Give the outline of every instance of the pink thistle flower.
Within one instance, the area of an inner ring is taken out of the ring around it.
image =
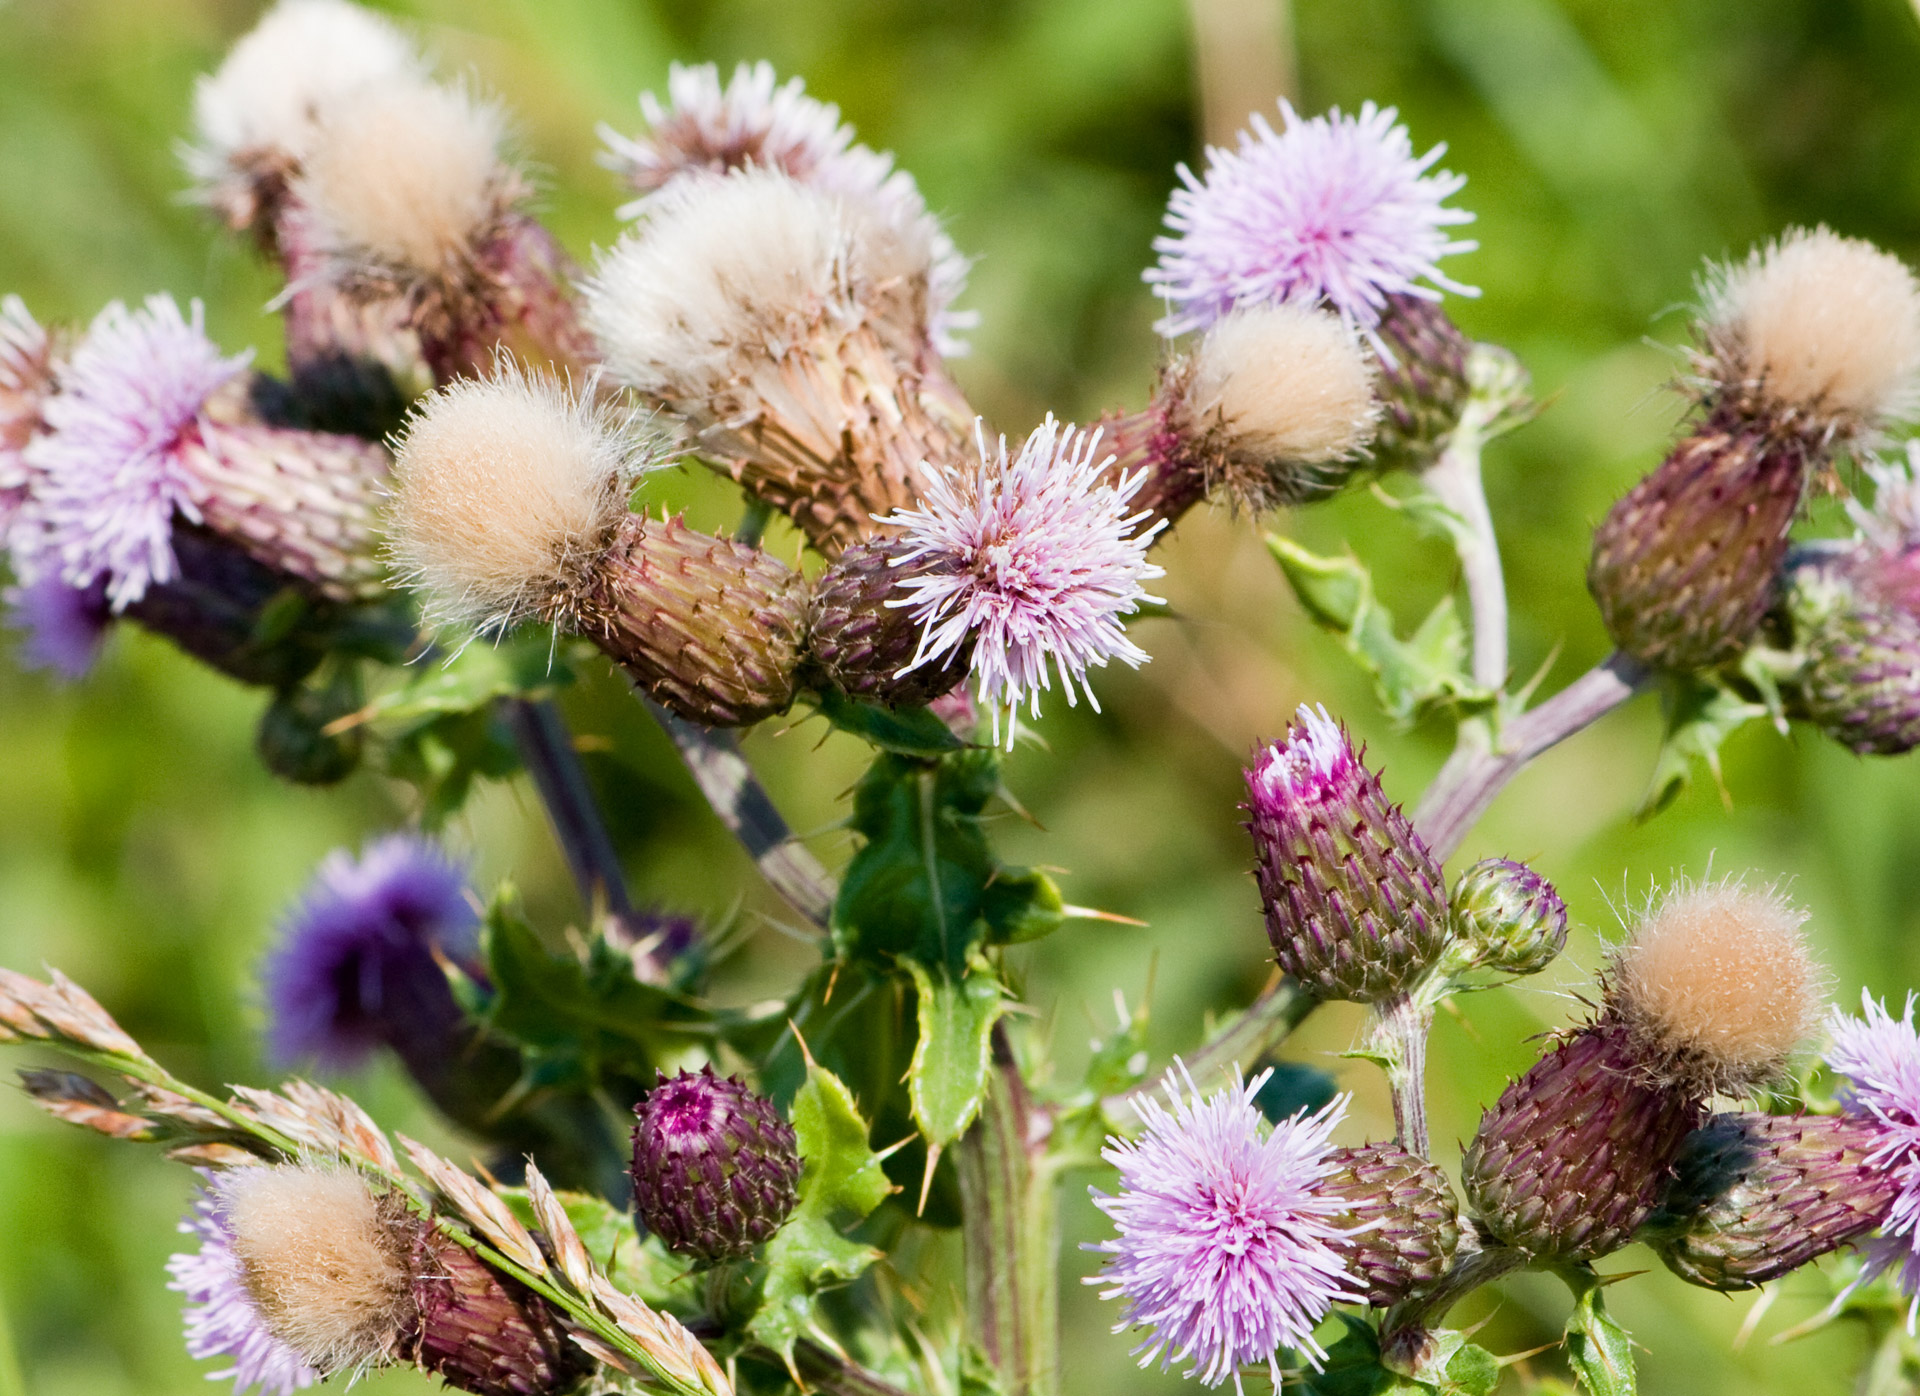
[[[1920,1036],[1914,1025],[1914,999],[1910,994],[1901,1020],[1897,1020],[1862,991],[1863,1018],[1855,1019],[1836,1010],[1827,1022],[1832,1044],[1825,1056],[1828,1066],[1851,1079],[1840,1099],[1845,1112],[1866,1121],[1881,1138],[1864,1162],[1891,1175],[1899,1191],[1878,1235],[1866,1244],[1868,1262],[1863,1281],[1891,1272],[1900,1288],[1912,1297],[1908,1322],[1910,1333],[1920,1312]]]
[[[1266,1362],[1279,1389],[1278,1351],[1282,1346],[1325,1356],[1311,1334],[1335,1302],[1360,1300],[1334,1242],[1345,1233],[1336,1221],[1345,1204],[1325,1183],[1338,1171],[1330,1136],[1347,1108],[1344,1096],[1314,1115],[1301,1114],[1268,1128],[1253,1099],[1270,1074],[1202,1099],[1183,1065],[1175,1064],[1183,1090],[1168,1084],[1169,1109],[1150,1099],[1137,1107],[1147,1130],[1137,1141],[1110,1138],[1102,1156],[1120,1170],[1120,1192],[1112,1197],[1094,1188],[1095,1203],[1116,1223],[1116,1238],[1087,1248],[1110,1256],[1102,1273],[1087,1280],[1126,1305],[1117,1332],[1131,1326],[1150,1330],[1137,1349],[1144,1367],[1158,1357],[1162,1371],[1181,1360],[1210,1387],[1248,1365]]]
[[[211,1379],[233,1379],[236,1396],[255,1388],[266,1396],[286,1396],[317,1383],[322,1375],[306,1364],[291,1347],[269,1332],[247,1291],[228,1227],[220,1215],[219,1182],[203,1172],[208,1185],[177,1229],[200,1240],[197,1252],[175,1253],[166,1266],[173,1278],[167,1287],[186,1296],[184,1323],[187,1352],[195,1359],[230,1358],[230,1367],[210,1374]]]
[[[1238,151],[1209,147],[1204,179],[1182,164],[1165,220],[1177,235],[1156,238],[1159,263],[1143,274],[1169,301],[1169,311],[1156,327],[1168,337],[1208,327],[1234,309],[1296,300],[1327,304],[1358,330],[1371,334],[1391,294],[1438,301],[1442,289],[1469,296],[1479,292],[1445,276],[1437,266],[1442,256],[1474,249],[1478,243],[1450,239],[1444,228],[1471,221],[1474,214],[1444,205],[1464,185],[1465,177],[1431,169],[1446,151],[1442,144],[1417,157],[1395,110],[1365,103],[1356,117],[1339,112],[1304,120],[1282,100],[1283,130],[1277,134],[1260,114],[1240,136]]]
[[[180,448],[200,421],[207,398],[244,370],[251,355],[224,357],[203,330],[203,307],[196,299],[187,319],[169,295],[159,294],[136,313],[117,301],[103,310],[58,373],[56,390],[41,410],[48,430],[28,444],[24,456],[35,483],[17,521],[14,542],[16,566],[27,583],[51,574],[83,589],[104,578],[108,600],[116,613],[144,596],[149,586],[173,580],[178,570],[171,539],[176,514],[198,522],[191,478]]]
[[[1041,691],[1051,687],[1049,664],[1058,675],[1070,706],[1077,702],[1076,687],[1099,712],[1086,671],[1115,657],[1135,668],[1150,657],[1124,633],[1120,618],[1159,598],[1146,595],[1140,583],[1165,574],[1145,556],[1165,520],[1135,534],[1146,513],[1128,513],[1127,505],[1144,482],[1145,471],[1103,483],[1112,455],[1099,455],[1100,433],[1061,425],[1050,415],[1010,458],[1004,435],[993,448],[976,421],[977,458],[945,472],[926,465],[923,503],[879,520],[904,530],[906,544],[897,565],[914,571],[888,606],[913,607],[912,618],[924,627],[918,649],[903,674],[959,650],[972,638],[980,701],[994,710],[997,741],[999,708],[1009,709],[1009,746],[1023,698],[1037,719]]]
[[[601,159],[641,196],[619,209],[621,218],[638,218],[648,210],[652,195],[678,178],[721,175],[746,167],[777,170],[802,183],[874,209],[882,219],[899,227],[923,229],[930,245],[929,336],[936,351],[950,358],[964,355],[969,348],[959,334],[978,325],[978,313],[952,310],[953,302],[963,293],[970,264],[938,224],[911,174],[895,167],[893,156],[857,142],[853,128],[841,122],[838,107],[807,95],[800,77],[779,85],[771,63],[740,64],[723,87],[717,65],[671,66],[665,105],[650,91],[638,98],[649,133],[628,138],[603,123],[599,132],[607,148]]]

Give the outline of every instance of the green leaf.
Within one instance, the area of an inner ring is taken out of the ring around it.
[[[1378,700],[1386,714],[1403,725],[1441,707],[1475,711],[1491,706],[1497,695],[1476,685],[1468,675],[1466,634],[1451,597],[1442,598],[1411,636],[1403,640],[1396,635],[1392,613],[1376,599],[1370,573],[1355,557],[1321,557],[1280,536],[1269,533],[1265,541],[1301,603],[1316,623],[1338,636],[1343,647],[1373,681]]]
[[[966,744],[941,720],[925,707],[892,709],[854,700],[830,688],[817,696],[818,710],[834,727],[860,737],[884,751],[907,756],[928,758],[963,749]]]
[[[377,723],[398,725],[481,709],[500,696],[548,692],[572,683],[574,677],[552,635],[523,629],[493,644],[476,638],[449,658],[426,657],[413,665],[408,682],[370,702],[368,712]]]
[[[490,703],[476,710],[452,712],[423,721],[389,737],[385,750],[386,774],[416,785],[422,796],[422,822],[428,829],[438,828],[461,809],[476,779],[506,779],[519,769],[519,752],[510,733]]]
[[[1695,764],[1704,765],[1724,794],[1718,750],[1730,735],[1749,722],[1769,716],[1767,706],[1744,698],[1716,680],[1700,676],[1671,675],[1663,695],[1668,727],[1649,784],[1635,816],[1645,820],[1666,807],[1690,782]]]
[[[825,1288],[856,1279],[881,1253],[843,1236],[840,1229],[864,1219],[892,1190],[878,1158],[868,1143],[868,1129],[844,1084],[832,1073],[810,1062],[806,1082],[794,1098],[790,1113],[804,1165],[795,1212],[766,1246],[767,1273],[759,1307],[747,1324],[749,1336],[790,1360],[795,1342],[811,1324],[814,1297]]]
[[[943,970],[932,973],[917,963],[908,962],[917,992],[918,1040],[910,1067],[909,1087],[912,1115],[922,1134],[931,1144],[943,1147],[957,1140],[974,1120],[985,1092],[991,1063],[990,1038],[992,1028],[1006,1010],[1004,989],[990,967],[977,958],[957,981]]]
[[[1584,1390],[1592,1396],[1635,1396],[1637,1388],[1629,1334],[1605,1311],[1602,1284],[1591,1274],[1573,1279],[1577,1303],[1567,1323],[1565,1348],[1569,1364]]]

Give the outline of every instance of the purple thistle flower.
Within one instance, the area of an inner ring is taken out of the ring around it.
[[[1253,132],[1240,132],[1238,151],[1209,147],[1204,179],[1179,166],[1183,185],[1170,198],[1165,223],[1178,234],[1155,239],[1160,263],[1143,274],[1171,303],[1157,329],[1169,336],[1207,328],[1235,308],[1299,300],[1327,303],[1351,325],[1371,335],[1391,294],[1438,300],[1437,287],[1470,296],[1478,293],[1439,272],[1441,257],[1475,248],[1478,243],[1450,239],[1442,229],[1473,220],[1472,213],[1444,205],[1465,184],[1465,177],[1430,169],[1446,151],[1443,144],[1416,158],[1407,129],[1395,123],[1396,111],[1365,103],[1356,117],[1339,112],[1304,120],[1282,100],[1283,131],[1277,134],[1260,114],[1252,117]]]
[[[1339,1169],[1329,1137],[1347,1108],[1344,1096],[1314,1115],[1298,1115],[1268,1129],[1253,1099],[1269,1075],[1202,1099],[1182,1063],[1175,1063],[1184,1091],[1168,1083],[1170,1110],[1149,1099],[1137,1108],[1147,1129],[1138,1141],[1110,1139],[1102,1155],[1120,1170],[1120,1193],[1112,1197],[1093,1189],[1096,1205],[1116,1222],[1117,1238],[1088,1248],[1109,1255],[1104,1271],[1086,1282],[1104,1285],[1102,1297],[1124,1299],[1124,1314],[1116,1333],[1130,1326],[1150,1329],[1138,1348],[1142,1367],[1159,1358],[1162,1371],[1181,1360],[1210,1387],[1247,1365],[1266,1361],[1278,1390],[1277,1350],[1283,1346],[1323,1357],[1311,1334],[1335,1302],[1360,1300],[1334,1242],[1345,1233],[1335,1220],[1345,1206],[1337,1191],[1321,1187]]]
[[[203,1171],[207,1185],[177,1230],[200,1240],[199,1251],[173,1254],[166,1267],[173,1278],[167,1287],[186,1296],[184,1323],[187,1352],[195,1359],[231,1358],[231,1367],[209,1374],[211,1379],[233,1379],[236,1395],[256,1388],[265,1396],[284,1396],[317,1383],[322,1377],[266,1327],[246,1289],[230,1233],[220,1215],[220,1180]]]
[[[718,175],[748,167],[777,170],[802,183],[871,207],[900,228],[922,227],[932,247],[928,297],[929,332],[936,351],[948,357],[963,356],[969,348],[959,333],[978,326],[978,312],[954,312],[951,304],[964,292],[969,263],[933,218],[912,174],[895,168],[892,155],[857,142],[853,128],[841,122],[838,107],[806,95],[802,78],[779,84],[771,63],[740,64],[723,87],[716,64],[670,67],[666,105],[649,91],[638,98],[649,134],[628,138],[602,123],[603,162],[642,196],[619,208],[621,218],[637,218],[645,212],[653,194],[683,175]]]
[[[9,625],[25,636],[19,652],[22,664],[28,668],[49,670],[70,681],[84,677],[94,663],[112,618],[101,585],[75,588],[57,576],[45,576],[35,583],[7,589],[3,595]]]
[[[976,422],[977,458],[946,473],[926,465],[923,503],[880,520],[906,531],[899,565],[923,563],[898,589],[911,594],[886,604],[913,608],[913,619],[924,627],[919,646],[903,674],[975,643],[973,662],[982,704],[993,709],[996,741],[1000,706],[1009,709],[1008,741],[1011,745],[1022,699],[1037,719],[1041,691],[1051,687],[1050,662],[1072,706],[1079,688],[1099,712],[1086,671],[1115,657],[1136,668],[1150,656],[1126,637],[1120,618],[1152,598],[1140,584],[1165,572],[1144,557],[1164,520],[1136,534],[1147,513],[1129,514],[1126,506],[1147,478],[1144,471],[1104,484],[1111,457],[1097,454],[1101,433],[1060,425],[1050,414],[1010,459],[1004,435],[992,449]]]
[[[1839,1096],[1845,1111],[1869,1122],[1881,1137],[1864,1162],[1890,1174],[1899,1191],[1880,1232],[1865,1248],[1868,1259],[1863,1281],[1891,1271],[1902,1290],[1912,1297],[1908,1325],[1911,1332],[1920,1309],[1920,1035],[1914,1027],[1914,997],[1908,997],[1902,1019],[1896,1020],[1863,990],[1863,1017],[1857,1020],[1835,1009],[1827,1024],[1832,1041],[1825,1062],[1834,1070],[1850,1078],[1851,1085]]]
[[[477,977],[476,913],[466,897],[466,869],[434,842],[415,834],[392,834],[369,843],[357,861],[343,848],[324,858],[294,911],[289,915],[263,973],[271,1020],[269,1040],[273,1055],[283,1063],[310,1057],[337,1068],[355,1065],[377,1046],[390,1045],[408,1057],[408,1048],[453,1040],[462,1020],[441,964],[450,960]]]
[[[203,306],[195,299],[187,319],[171,297],[160,293],[135,312],[116,301],[103,310],[58,373],[56,390],[41,409],[48,430],[28,444],[23,457],[37,480],[17,522],[14,549],[23,581],[55,574],[82,588],[105,578],[107,597],[116,613],[142,597],[150,585],[172,580],[178,571],[171,540],[175,514],[199,521],[181,449],[184,437],[200,420],[207,398],[245,369],[251,355],[224,358],[203,330]]]

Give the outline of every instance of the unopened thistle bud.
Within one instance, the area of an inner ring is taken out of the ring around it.
[[[1677,1160],[1675,1182],[1660,1209],[1649,1222],[1644,1236],[1672,1271],[1688,1282],[1719,1291],[1739,1291],[1765,1284],[1866,1235],[1884,1222],[1901,1189],[1894,1174],[1870,1161],[1879,1137],[1869,1123],[1846,1116],[1781,1116],[1735,1113],[1716,1115],[1688,1138]]]
[[[897,605],[903,584],[934,575],[937,568],[949,565],[933,559],[907,560],[913,544],[899,539],[877,539],[853,545],[815,579],[809,601],[807,639],[809,662],[824,683],[854,698],[892,706],[921,705],[952,692],[966,680],[974,653],[972,635],[933,664],[915,665],[924,629],[907,608]]]
[[[1341,1198],[1347,1209],[1333,1220],[1345,1233],[1333,1243],[1369,1304],[1381,1309],[1415,1294],[1437,1281],[1450,1265],[1462,1235],[1457,1204],[1445,1175],[1429,1162],[1389,1143],[1334,1149],[1329,1160],[1336,1169],[1321,1186]]]
[[[1292,302],[1231,313],[1209,329],[1191,358],[1177,359],[1164,370],[1153,402],[1145,411],[1103,421],[1102,433],[1117,457],[1111,471],[1116,477],[1145,470],[1146,479],[1134,503],[1155,519],[1174,520],[1205,495],[1254,511],[1317,501],[1336,493],[1359,466],[1379,416],[1372,363],[1356,334],[1335,315]]]
[[[1782,604],[1794,647],[1805,661],[1790,689],[1795,709],[1835,740],[1859,754],[1895,755],[1920,746],[1920,611],[1912,574],[1920,554],[1913,546],[1890,550],[1866,539],[1838,550],[1789,555]]]
[[[1160,262],[1145,275],[1171,302],[1159,329],[1170,335],[1208,328],[1233,310],[1291,302],[1325,305],[1368,339],[1378,355],[1384,409],[1374,450],[1383,465],[1419,468],[1427,464],[1457,420],[1466,396],[1466,341],[1440,307],[1440,293],[1477,294],[1439,271],[1439,260],[1477,244],[1451,239],[1447,230],[1474,217],[1444,202],[1465,185],[1464,177],[1433,169],[1445,146],[1417,156],[1394,111],[1365,103],[1358,114],[1301,118],[1283,101],[1280,133],[1257,114],[1235,150],[1209,149],[1204,177],[1179,169],[1184,186],[1170,198],[1166,222],[1173,234],[1155,240]]]
[[[1466,966],[1519,975],[1536,973],[1547,967],[1565,946],[1568,924],[1566,906],[1552,885],[1523,863],[1505,859],[1487,859],[1473,865],[1457,876],[1450,900],[1457,952],[1464,955]]]
[[[636,1108],[632,1172],[640,1220],[671,1250],[711,1265],[745,1256],[777,1231],[796,1205],[801,1165],[794,1132],[773,1104],[734,1077],[718,1078],[710,1068],[661,1079]]]
[[[789,517],[814,546],[830,557],[875,532],[874,518],[915,499],[921,463],[944,468],[968,454],[970,419],[928,344],[929,245],[923,228],[888,221],[867,204],[838,197],[773,171],[753,169],[670,184],[651,202],[645,223],[603,258],[586,291],[586,317],[614,377],[683,420],[699,447],[752,493]]]
[[[1704,1119],[1711,1094],[1749,1092],[1777,1075],[1819,1016],[1822,986],[1799,933],[1802,916],[1771,891],[1752,893],[1733,883],[1678,887],[1650,910],[1611,961],[1599,1018],[1575,1030],[1510,1087],[1485,1115],[1462,1164],[1468,1201],[1484,1227],[1497,1239],[1543,1261],[1591,1261],[1626,1244],[1666,1194],[1682,1143]]]
[[[1268,934],[1280,967],[1321,997],[1379,1004],[1407,993],[1438,959],[1450,936],[1442,870],[1398,806],[1392,804],[1343,729],[1324,712],[1303,707],[1286,738],[1259,752],[1247,772],[1249,828],[1256,848],[1255,874],[1264,904]]]
[[[543,1299],[486,1266],[394,1195],[377,1196],[358,1174],[342,1168],[292,1164],[243,1168],[220,1176],[213,1184],[215,1211],[250,1303],[265,1330],[319,1374],[358,1373],[375,1365],[411,1362],[478,1396],[550,1396],[575,1384],[593,1365],[568,1338],[558,1316]]]
[[[498,107],[453,88],[418,82],[391,82],[362,92],[327,114],[291,190],[330,280],[349,296],[371,304],[399,304],[438,382],[489,373],[502,349],[529,363],[579,373],[596,357],[578,322],[570,285],[575,268],[553,237],[524,209],[531,191],[524,177],[501,156],[506,121]]]
[[[633,481],[652,460],[650,443],[581,394],[571,393],[551,379],[503,367],[493,379],[458,382],[426,399],[411,420],[396,459],[397,490],[391,544],[398,566],[425,595],[428,618],[498,631],[531,619],[583,633],[631,672],[659,702],[709,727],[744,725],[784,709],[792,701],[805,625],[805,583],[800,574],[755,548],[631,514],[627,503]]]
[[[1700,670],[1729,662],[1746,646],[1772,603],[1792,523],[1815,471],[1835,444],[1871,436],[1883,423],[1911,411],[1920,374],[1920,286],[1900,261],[1860,241],[1843,239],[1823,229],[1796,231],[1707,280],[1697,365],[1701,384],[1701,418],[1663,463],[1617,503],[1596,531],[1588,582],[1615,643],[1642,663],[1673,670]]]
[[[932,346],[948,358],[967,352],[960,332],[977,324],[977,313],[955,311],[951,305],[964,289],[969,264],[933,218],[911,174],[895,167],[892,155],[858,143],[852,127],[840,122],[838,108],[808,96],[799,77],[778,85],[773,66],[764,62],[739,65],[723,87],[717,65],[670,66],[665,104],[652,93],[641,93],[639,103],[649,131],[628,139],[603,124],[600,133],[608,148],[602,160],[641,196],[620,210],[621,217],[638,218],[652,209],[654,193],[680,179],[718,176],[747,167],[773,170],[832,195],[868,205],[890,223],[923,229],[929,246],[928,327]]]

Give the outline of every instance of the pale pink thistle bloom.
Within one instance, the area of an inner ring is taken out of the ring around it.
[[[1356,117],[1335,111],[1305,120],[1282,100],[1283,130],[1277,134],[1260,114],[1252,118],[1253,132],[1241,132],[1237,151],[1209,147],[1204,179],[1179,166],[1183,185],[1170,198],[1165,223],[1178,234],[1155,239],[1160,262],[1143,274],[1169,300],[1169,310],[1156,327],[1167,336],[1206,329],[1234,309],[1294,301],[1326,304],[1370,338],[1392,294],[1438,301],[1441,290],[1478,295],[1438,270],[1441,257],[1474,249],[1478,243],[1451,239],[1444,229],[1473,220],[1474,214],[1444,205],[1465,184],[1465,177],[1431,169],[1446,151],[1443,144],[1416,158],[1407,129],[1395,123],[1396,111],[1365,103]]]
[[[1247,1366],[1266,1363],[1277,1391],[1282,1383],[1276,1354],[1285,1346],[1316,1360],[1325,1354],[1311,1335],[1336,1302],[1360,1300],[1334,1242],[1345,1233],[1336,1220],[1346,1204],[1323,1184],[1336,1171],[1331,1136],[1347,1108],[1344,1096],[1312,1116],[1302,1113],[1269,1128],[1253,1101],[1271,1072],[1202,1099],[1184,1065],[1176,1062],[1176,1081],[1168,1082],[1169,1109],[1150,1099],[1136,1107],[1146,1129],[1138,1140],[1110,1139],[1102,1156],[1120,1172],[1120,1192],[1112,1196],[1092,1189],[1096,1203],[1116,1224],[1116,1238],[1087,1248],[1109,1255],[1102,1273],[1086,1280],[1126,1306],[1116,1333],[1132,1327],[1150,1330],[1137,1348],[1142,1364],[1191,1362],[1187,1375],[1215,1387]]]
[[[56,390],[42,409],[48,431],[34,439],[23,453],[36,481],[15,528],[15,562],[24,582],[55,574],[77,588],[105,580],[107,599],[116,613],[177,574],[171,534],[176,515],[198,522],[199,514],[190,497],[192,478],[180,451],[189,433],[200,421],[207,398],[247,368],[250,354],[226,358],[204,332],[202,303],[193,301],[189,320],[170,297],[160,293],[135,312],[116,301],[103,310],[58,373]]]
[[[628,138],[604,123],[599,132],[607,148],[602,161],[642,196],[619,208],[620,218],[639,218],[647,212],[653,195],[677,178],[698,175],[718,176],[747,167],[777,170],[801,183],[870,207],[900,228],[925,224],[930,246],[928,297],[929,336],[936,351],[950,358],[964,355],[969,348],[959,334],[978,325],[978,312],[952,310],[952,303],[963,293],[970,264],[933,218],[912,174],[894,167],[893,156],[857,142],[853,128],[841,122],[838,106],[807,96],[800,77],[779,85],[771,63],[740,64],[723,87],[717,65],[671,66],[665,105],[650,91],[638,98],[649,133]]]
[[[219,1180],[203,1172],[208,1185],[177,1229],[200,1240],[198,1252],[174,1254],[166,1266],[173,1278],[167,1288],[185,1294],[184,1324],[187,1352],[195,1359],[226,1358],[233,1365],[209,1374],[210,1379],[233,1379],[236,1396],[254,1389],[266,1396],[284,1396],[317,1383],[322,1377],[266,1327],[246,1288],[230,1233],[220,1214]]]
[[[1008,745],[1013,741],[1021,701],[1037,719],[1041,694],[1058,674],[1070,707],[1081,691],[1099,712],[1086,671],[1116,658],[1135,668],[1151,657],[1126,636],[1120,618],[1159,598],[1144,593],[1142,582],[1165,574],[1145,557],[1164,520],[1136,534],[1147,513],[1128,513],[1127,505],[1146,479],[1144,470],[1111,484],[1103,480],[1113,457],[1099,454],[1100,431],[1075,430],[1049,416],[1010,457],[1004,435],[992,446],[976,421],[977,458],[945,471],[924,465],[923,503],[878,520],[903,530],[908,547],[898,559],[902,568],[921,562],[888,606],[914,608],[912,618],[924,627],[914,658],[902,674],[975,643],[973,663],[981,703],[993,711],[996,742],[1001,708],[1009,710]]]
[[[1862,1281],[1890,1272],[1902,1290],[1912,1298],[1907,1321],[1911,1333],[1920,1314],[1920,1035],[1914,1026],[1914,999],[1910,994],[1900,1021],[1862,991],[1863,1018],[1855,1019],[1835,1009],[1827,1025],[1833,1043],[1826,1054],[1827,1066],[1849,1078],[1851,1085],[1839,1096],[1846,1113],[1867,1121],[1881,1137],[1864,1162],[1889,1174],[1900,1190],[1880,1231],[1865,1247],[1868,1262]]]

